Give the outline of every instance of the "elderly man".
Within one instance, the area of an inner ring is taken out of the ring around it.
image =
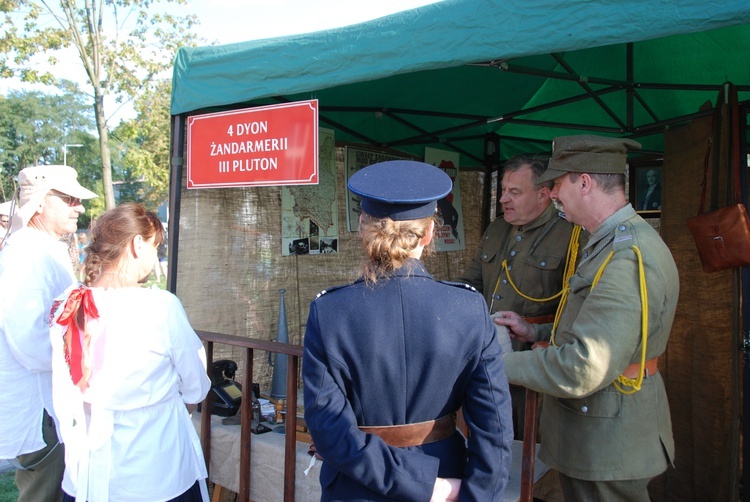
[[[0,204],[0,225],[3,229],[7,229],[11,213],[10,214],[12,203],[12,201],[8,201]]]
[[[564,293],[557,324],[531,325],[516,313],[504,312],[494,322],[508,327],[515,338],[529,342],[549,340],[549,347],[504,355],[508,380],[544,393],[540,430],[542,437],[540,458],[549,466],[558,470],[566,501],[626,500],[649,501],[647,484],[673,461],[674,447],[666,391],[657,367],[657,359],[665,350],[676,309],[679,287],[677,269],[669,250],[655,230],[638,215],[626,199],[624,188],[627,149],[641,148],[636,141],[594,136],[556,137],[549,168],[540,181],[555,180],[551,196],[560,205],[569,221],[582,225],[592,233],[579,264]]]
[[[458,281],[468,283],[483,293],[491,314],[500,311],[513,311],[525,316],[528,322],[552,322],[560,298],[566,269],[571,273],[575,267],[575,253],[568,253],[570,247],[577,249],[580,229],[574,230],[574,226],[563,218],[551,203],[550,194],[553,185],[552,181],[540,182],[540,178],[547,168],[547,157],[519,155],[507,160],[503,170],[500,202],[503,207],[503,217],[495,219],[485,232],[474,258]],[[515,439],[522,439],[525,407],[525,395],[522,389],[512,388]],[[524,350],[527,344],[513,340],[513,349]]]
[[[11,214],[12,205],[12,201],[8,201],[0,204],[0,225],[3,229],[0,229],[0,250],[4,248],[6,234],[8,233],[8,229],[9,221]]]
[[[78,216],[84,212],[81,200],[98,196],[78,184],[76,170],[66,166],[37,166],[24,169],[18,174],[19,194],[18,209],[12,217],[11,234],[0,257],[0,379],[4,387],[0,397],[0,458],[8,459],[17,466],[16,481],[19,491],[19,502],[62,500],[61,480],[64,468],[63,448],[58,442],[51,395],[51,347],[49,335],[49,319],[52,300],[76,282],[65,245],[59,240],[66,234],[76,232]]]

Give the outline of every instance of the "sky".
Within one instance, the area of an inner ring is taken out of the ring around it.
[[[205,40],[205,46],[214,43],[224,44],[319,31],[359,23],[401,11],[433,3],[440,0],[190,0],[180,8],[181,14],[196,14],[200,23],[195,29],[199,37]],[[79,82],[86,88],[80,61],[73,49],[59,55],[59,61],[54,73],[58,77]],[[104,102],[108,115],[115,115],[108,121],[112,127],[121,119],[134,117],[132,108]],[[0,80],[0,94],[4,94],[9,90],[32,89],[51,93],[51,88],[43,86],[30,86],[15,80]],[[162,3],[157,6],[174,8],[174,4]]]
[[[184,8],[185,13],[194,12],[202,24],[197,31],[210,42],[215,41],[223,44],[317,31],[354,24],[412,8],[433,3],[437,0],[190,0]]]

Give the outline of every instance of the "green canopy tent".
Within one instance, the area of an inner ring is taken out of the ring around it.
[[[645,146],[639,157],[659,159],[664,153],[664,130],[700,116],[699,106],[714,99],[725,80],[736,84],[744,107],[750,99],[750,3],[744,1],[642,0],[628,2],[523,0],[493,1],[448,0],[371,21],[328,31],[227,45],[180,49],[175,59],[172,104],[172,154],[170,201],[170,290],[176,291],[181,196],[184,192],[185,122],[190,115],[315,98],[320,102],[320,126],[335,130],[336,142],[370,145],[379,149],[395,149],[421,158],[426,146],[459,152],[461,169],[476,168],[490,175],[503,160],[519,152],[549,152],[554,136],[589,133],[635,138]],[[479,197],[490,199],[487,182]]]
[[[517,151],[548,150],[553,136],[586,132],[634,136],[644,143],[646,151],[660,152],[663,146],[658,135],[668,123],[676,123],[695,112],[704,101],[715,98],[716,88],[727,79],[741,86],[740,100],[750,97],[750,52],[750,10],[748,2],[543,2],[446,1],[365,23],[329,31],[213,47],[182,48],[177,55],[174,68],[172,115],[225,108],[316,98],[321,102],[321,124],[335,129],[337,139],[420,153],[426,145],[459,150],[462,166],[484,166],[484,133],[499,133],[503,158]]]

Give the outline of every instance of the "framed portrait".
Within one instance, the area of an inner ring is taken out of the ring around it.
[[[662,167],[661,163],[655,163],[651,165],[630,165],[630,199],[631,203],[638,213],[647,217],[660,217],[662,204]]]

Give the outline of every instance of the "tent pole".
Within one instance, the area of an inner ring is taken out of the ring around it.
[[[505,62],[499,63],[490,63],[489,66],[497,66],[500,70],[509,72],[556,79],[590,83],[595,84],[607,85],[623,87],[627,86],[627,82],[613,79],[588,76],[583,76],[573,73],[563,73],[509,63]]]
[[[185,146],[184,115],[173,115],[171,122],[171,147],[169,201],[168,246],[168,262],[167,289],[176,295],[179,231],[180,208],[181,202],[181,188],[183,165],[183,154]]]
[[[483,194],[482,230],[482,234],[486,230],[491,221],[492,193],[492,178],[493,172],[499,170],[500,160],[500,138],[498,134],[494,133],[488,133],[484,135],[484,163],[485,169],[484,173]]]
[[[741,270],[742,331],[743,373],[743,380],[742,393],[743,397],[742,414],[743,439],[742,452],[742,469],[740,485],[740,494],[744,502],[750,501],[750,491],[747,486],[750,481],[750,434],[750,267],[744,266]],[[748,203],[748,195],[747,134],[748,107],[744,106],[740,108],[739,118],[740,156],[740,165],[745,167],[740,169],[741,199],[746,208]]]
[[[631,131],[633,130],[634,122],[634,96],[635,92],[633,87],[634,75],[633,43],[626,43],[626,78],[627,82],[626,101],[626,130]]]
[[[628,130],[627,125],[621,121],[617,115],[599,96],[595,94],[594,90],[589,86],[585,80],[579,80],[577,83],[599,106],[613,121],[617,123],[620,128],[624,130]],[[562,68],[572,75],[576,75],[571,66],[559,54],[553,53],[552,56]],[[629,85],[627,89],[631,88]]]

